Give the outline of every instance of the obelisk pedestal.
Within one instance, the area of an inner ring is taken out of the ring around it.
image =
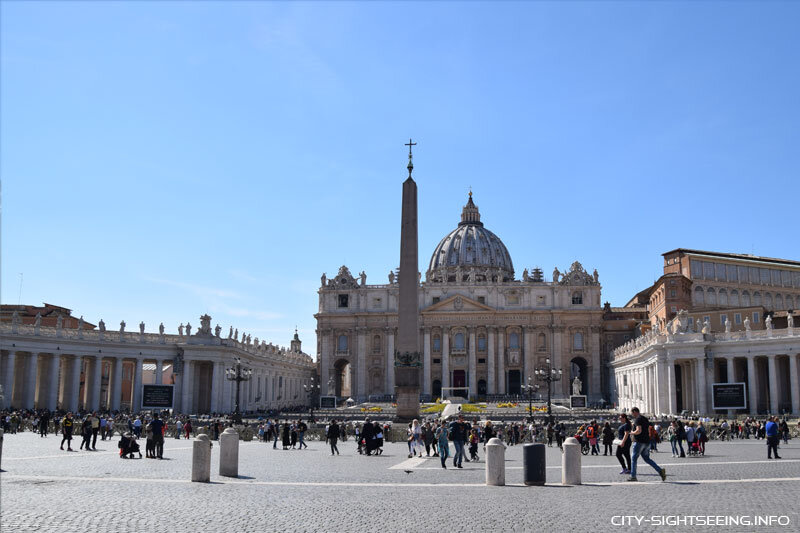
[[[402,420],[410,420],[419,417],[420,371],[421,361],[419,344],[418,267],[418,253],[417,186],[411,175],[413,168],[411,149],[414,143],[409,140],[409,178],[403,183],[401,227],[400,269],[398,279],[398,335],[395,355],[395,392],[397,408],[397,417]]]

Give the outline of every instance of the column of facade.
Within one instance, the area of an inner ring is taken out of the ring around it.
[[[449,327],[442,327],[442,373],[441,380],[443,389],[450,387],[449,358]],[[449,395],[449,391],[441,393],[443,398]]]
[[[80,379],[82,363],[82,359],[80,355],[75,355],[72,360],[70,365],[71,375],[71,380],[68,398],[70,399],[65,403],[69,406],[68,409],[73,412],[78,411],[80,402],[79,394],[80,390]]]
[[[46,398],[41,400],[39,404],[44,404],[44,407],[51,411],[57,409],[58,400],[59,380],[60,354],[51,354],[46,374],[48,384],[46,390]]]
[[[596,326],[589,327],[588,343],[590,354],[590,358],[588,372],[591,377],[588,381],[588,386],[585,386],[586,393],[594,401],[599,401],[603,396],[601,372],[600,347],[601,342],[600,335],[600,328]]]
[[[131,412],[138,412],[141,410],[142,380],[142,370],[143,360],[138,358],[134,359],[134,381],[132,389],[132,403]]]
[[[504,346],[506,330],[503,326],[498,329],[498,351],[497,355],[498,361],[498,394],[506,394],[506,383],[505,358],[505,344]]]
[[[223,367],[223,363],[219,361],[213,363],[212,368],[211,388],[210,411],[213,413],[219,412],[220,390],[220,378],[222,378],[224,373]]]
[[[748,354],[747,358],[748,388],[749,412],[754,415],[758,413],[758,392],[759,382],[755,368],[755,356]]]
[[[487,349],[488,365],[488,375],[487,394],[492,395],[496,393],[495,357],[495,327],[488,327],[487,339],[488,345]]]
[[[471,327],[469,330],[469,339],[468,362],[469,381],[468,382],[469,392],[468,396],[473,397],[477,395],[477,371],[476,348],[476,338],[475,327]]]
[[[791,354],[789,356],[790,382],[789,388],[791,392],[791,408],[793,414],[800,414],[800,382],[798,382],[798,359],[797,355]]]
[[[666,372],[668,387],[667,393],[668,393],[667,403],[666,404],[669,410],[669,414],[674,415],[677,409],[676,404],[676,378],[675,374],[674,363],[670,357],[667,357],[666,362]]]
[[[4,364],[2,380],[3,388],[3,392],[5,399],[5,407],[11,406],[13,404],[13,400],[16,358],[16,351],[9,351],[4,359]]]
[[[423,361],[422,384],[422,393],[425,395],[431,395],[431,381],[430,377],[431,367],[430,327],[424,328],[423,343]]]
[[[563,370],[562,363],[562,334],[563,328],[560,326],[553,326],[552,328],[553,348],[551,358],[551,365],[557,370]],[[569,368],[564,374],[566,375],[566,379],[562,379],[562,382],[568,381],[569,373]],[[563,384],[561,385],[562,391],[555,390],[554,392],[558,395],[563,395]]]
[[[163,359],[155,359],[155,384],[159,385],[163,384]]]
[[[37,375],[38,369],[38,353],[30,353],[26,362],[25,381],[25,394],[23,407],[32,409],[34,407],[36,396]]]
[[[328,329],[321,329],[317,331],[318,335],[321,335],[320,352],[320,382],[322,395],[332,395],[333,391],[329,387],[328,383],[330,379],[331,349],[331,340],[332,332]]]
[[[769,384],[768,391],[769,389],[769,395],[770,407],[769,412],[776,415],[779,411],[779,390],[777,378],[776,359],[776,355],[769,355],[768,358]]]
[[[533,380],[532,370],[533,368],[533,339],[532,341],[533,333],[532,328],[528,326],[523,326],[523,347],[524,351],[522,360],[523,364],[522,380],[522,385],[529,385]]]
[[[385,394],[394,395],[394,388],[395,380],[394,367],[395,337],[393,328],[386,328],[387,341],[386,370],[386,384],[387,390]]]
[[[91,380],[91,401],[89,410],[94,411],[98,411],[100,407],[100,399],[102,379],[102,360],[101,356],[96,356],[90,360],[92,365]],[[88,378],[87,380],[87,386],[88,384]]]
[[[366,369],[367,365],[366,354],[366,328],[360,327],[362,328],[357,328],[357,380],[356,395],[361,396],[366,396],[367,391],[366,386]]]

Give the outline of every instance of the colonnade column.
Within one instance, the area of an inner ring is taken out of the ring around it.
[[[132,399],[131,412],[134,413],[139,412],[141,408],[142,376],[142,360],[138,358],[134,360],[134,380],[132,388]]]
[[[58,354],[53,354],[50,361],[49,378],[49,384],[47,398],[47,409],[52,411],[57,409],[58,403],[59,381],[59,373],[61,360],[61,356]]]
[[[758,412],[758,380],[755,368],[755,360],[754,356],[748,355],[747,360],[748,382],[748,392],[749,410],[750,414],[756,415]]]
[[[443,326],[442,331],[442,373],[441,380],[443,389],[450,387],[449,360],[449,328]],[[449,394],[449,391],[445,392],[443,390],[442,397],[444,400],[446,394]]]
[[[99,410],[100,404],[100,399],[102,375],[102,359],[99,355],[94,358],[92,369],[91,397],[91,401],[89,410],[94,411]]]
[[[114,358],[112,361],[112,373],[111,382],[109,386],[110,394],[110,401],[109,403],[111,410],[117,411],[120,409],[121,397],[121,393],[123,362],[122,358]]]
[[[505,337],[505,328],[500,327],[498,330],[498,351],[497,355],[498,361],[498,394],[506,394],[506,383],[505,360],[505,349],[504,345]]]
[[[210,411],[214,413],[218,412],[219,405],[220,379],[224,373],[222,369],[222,362],[214,362],[212,365],[211,390],[210,392],[211,396],[210,401]],[[259,375],[258,379],[260,379]]]
[[[394,354],[395,350],[394,339],[394,328],[386,328],[387,340],[386,372],[386,378],[387,394],[392,395],[394,394],[395,375],[394,372]]]
[[[423,359],[422,382],[422,394],[429,396],[431,393],[431,378],[430,380],[431,362],[430,335],[430,327],[424,328],[423,343]]]
[[[182,395],[182,409],[185,414],[192,414],[193,410],[193,388],[194,368],[191,360],[184,359],[183,366]]]
[[[800,384],[798,381],[798,356],[789,354],[790,381],[791,401],[791,410],[794,415],[800,414]]]
[[[488,348],[488,376],[487,393],[491,395],[495,394],[496,390],[495,361],[495,327],[489,327],[487,336]]]
[[[9,351],[4,359],[3,378],[2,385],[3,383],[3,392],[5,399],[5,407],[11,406],[13,402],[16,356],[16,351]]]
[[[668,398],[667,405],[669,410],[669,414],[672,415],[676,414],[676,385],[674,363],[669,357],[667,357],[666,364],[666,371],[668,387],[667,388]]]
[[[27,362],[27,368],[25,378],[25,398],[23,407],[32,409],[35,407],[38,364],[38,353],[30,353]]]
[[[163,359],[155,359],[155,384],[159,385],[163,384]]]
[[[68,395],[69,401],[68,403],[70,411],[76,412],[79,408],[80,400],[79,396],[80,388],[80,378],[82,363],[82,357],[76,354],[71,361],[71,382]]]
[[[357,328],[357,381],[357,396],[366,396],[367,392],[366,385],[366,369],[367,365],[366,352],[366,328],[362,327]]]
[[[769,355],[768,358],[769,384],[768,391],[769,389],[769,397],[770,407],[769,412],[773,414],[777,414],[779,410],[779,390],[777,378],[776,359],[776,355]]]

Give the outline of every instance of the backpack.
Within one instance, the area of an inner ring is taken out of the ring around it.
[[[587,438],[592,439],[596,437],[595,433],[595,429],[594,426],[589,426],[586,431]]]

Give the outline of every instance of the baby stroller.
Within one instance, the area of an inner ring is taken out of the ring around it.
[[[695,439],[695,440],[690,443],[689,442],[688,451],[688,455],[691,456],[696,456],[700,455],[701,449],[699,440]]]
[[[140,459],[143,457],[140,451],[140,447],[132,434],[126,432],[121,438],[118,444],[120,451],[120,457],[125,459],[132,458],[134,453],[138,453]]]

